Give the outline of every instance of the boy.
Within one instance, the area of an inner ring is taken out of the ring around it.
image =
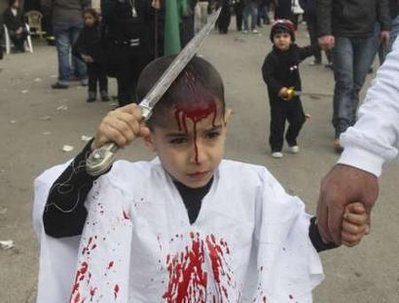
[[[203,59],[195,57],[182,72],[156,106],[146,126],[141,121],[141,113],[137,105],[133,104],[112,111],[103,119],[92,142],[70,163],[50,169],[35,180],[35,228],[41,239],[41,267],[39,281],[38,302],[95,302],[266,302],[311,302],[311,290],[321,282],[323,276],[320,261],[315,249],[322,250],[336,246],[322,243],[315,222],[304,211],[304,204],[297,198],[287,195],[277,181],[263,167],[222,159],[225,139],[230,112],[225,110],[223,82],[220,76],[213,66]],[[97,179],[88,176],[85,170],[85,161],[92,150],[111,140],[121,147],[126,146],[137,137],[142,137],[146,143],[158,156],[155,160],[138,162],[117,161],[109,171]],[[356,245],[366,232],[367,216],[361,204],[352,204],[347,208],[343,226],[342,239],[348,245]],[[145,68],[138,81],[138,98],[142,99],[171,62],[174,57],[161,57]]]
[[[297,140],[300,130],[306,119],[299,96],[294,94],[301,91],[301,81],[298,66],[301,61],[310,56],[314,55],[319,46],[310,46],[301,48],[294,44],[295,38],[295,25],[290,21],[286,19],[281,19],[274,22],[271,29],[270,38],[273,43],[273,49],[265,58],[262,68],[263,79],[267,85],[269,97],[271,115],[269,143],[270,144],[273,158],[283,158],[282,150],[284,138],[285,123],[288,119],[289,125],[286,135],[286,139],[291,153],[299,153],[299,148]]]
[[[77,57],[86,63],[88,76],[88,97],[86,101],[90,103],[96,101],[97,97],[97,83],[98,81],[101,100],[105,102],[110,100],[108,94],[108,81],[106,73],[106,59],[102,44],[100,40],[100,25],[98,13],[93,8],[88,8],[83,11],[84,26],[80,33],[78,38],[73,46],[73,55]]]

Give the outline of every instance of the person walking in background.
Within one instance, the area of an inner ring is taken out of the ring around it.
[[[275,0],[275,5],[274,18],[275,20],[280,19],[287,19],[293,21],[293,14],[291,8],[291,4],[292,6],[291,0]]]
[[[25,42],[28,35],[28,32],[25,26],[24,14],[20,6],[20,0],[9,0],[9,5],[3,13],[3,21],[7,28],[9,36],[15,47],[15,50],[19,52],[25,52]],[[3,27],[0,30],[3,31]]]
[[[108,82],[106,72],[106,63],[105,52],[102,47],[102,44],[100,40],[100,30],[98,13],[93,8],[89,8],[83,11],[84,26],[73,48],[73,54],[82,59],[87,64],[88,78],[88,95],[87,102],[95,102],[97,95],[97,81],[99,84],[100,95],[102,101],[109,101],[108,92]]]
[[[285,124],[288,120],[289,126],[285,136],[291,153],[299,153],[299,148],[297,138],[306,118],[299,95],[295,95],[295,91],[301,91],[301,80],[298,67],[300,62],[306,58],[313,55],[318,48],[317,44],[312,46],[304,47],[300,47],[295,44],[295,27],[294,23],[286,19],[281,19],[274,22],[271,29],[270,38],[273,44],[273,49],[265,58],[262,68],[262,75],[268,89],[271,117],[269,142],[273,158],[283,158],[282,148],[284,140]]]
[[[309,34],[310,42],[313,45],[318,43],[317,26],[316,0],[300,0],[299,3],[304,11],[304,17],[306,22],[307,28]],[[315,52],[314,59],[311,65],[322,65],[322,52],[323,51],[319,50]],[[331,50],[324,50],[327,60],[327,64],[324,66],[331,68],[332,66]]]
[[[219,0],[217,3],[216,10],[220,7],[222,7],[219,17],[216,24],[218,29],[219,33],[223,34],[227,34],[230,23],[231,17],[231,13],[230,0]]]
[[[291,5],[292,16],[292,20],[296,27],[296,29],[298,28],[299,20],[302,15],[303,15],[304,11],[300,5],[298,0],[292,0]]]
[[[86,66],[84,62],[72,55],[72,47],[78,37],[83,26],[83,21],[82,14],[84,9],[90,7],[91,1],[89,0],[41,0],[41,6],[44,13],[51,18],[52,27],[58,56],[58,81],[52,85],[52,89],[68,89],[70,81],[74,76],[78,78],[83,86],[87,86],[88,83]]]
[[[318,32],[320,46],[326,50],[332,49],[332,56],[335,84],[333,102],[333,112],[332,123],[335,131],[334,136],[334,147],[337,152],[342,152],[342,148],[339,137],[345,130],[356,122],[356,113],[359,101],[359,94],[377,51],[374,34],[375,23],[377,22],[381,25],[380,40],[383,44],[388,43],[391,20],[389,13],[388,0],[355,0],[351,1],[343,0],[316,0]]]
[[[233,3],[234,10],[236,22],[236,30],[238,31],[242,31],[243,29],[242,25],[243,21],[243,20],[244,0],[235,0]]]
[[[243,16],[243,20],[244,26],[243,32],[246,33],[250,30],[254,33],[258,33],[256,27],[258,12],[258,4],[257,0],[244,0]],[[248,22],[249,18],[251,19],[250,27],[249,29],[249,24]]]
[[[122,0],[118,1],[112,0],[102,0],[101,3],[104,31],[103,39],[107,55],[107,72],[108,76],[117,78],[118,96],[118,102],[120,107],[130,103],[138,101],[136,97],[136,87],[138,78],[140,73],[143,69],[153,58],[157,54],[154,54],[154,19],[157,14],[156,10],[160,10],[160,1],[152,1],[146,0],[138,1]],[[158,50],[163,47],[159,44]],[[160,29],[159,23],[156,29]]]

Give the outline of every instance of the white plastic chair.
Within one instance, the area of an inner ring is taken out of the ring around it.
[[[4,37],[5,42],[6,54],[10,54],[11,48],[11,41],[9,35],[8,30],[5,24],[3,24],[4,32]],[[26,29],[28,33],[28,34],[25,41],[25,50],[30,51],[28,52],[33,53],[33,47],[31,38],[30,33],[30,29],[28,24],[25,24]]]
[[[30,10],[32,11],[29,11],[24,15],[27,22],[26,22],[30,28],[31,32],[29,33],[32,35],[38,35],[42,40],[44,32],[42,29],[42,22],[43,16],[41,12],[34,10]]]

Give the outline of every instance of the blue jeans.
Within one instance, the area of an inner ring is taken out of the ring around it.
[[[367,38],[357,38],[335,37],[335,46],[332,51],[332,58],[334,66],[334,71],[335,85],[333,103],[333,116],[332,123],[335,129],[335,137],[339,139],[339,135],[345,131],[348,127],[354,125],[356,121],[356,113],[359,102],[359,94],[377,51],[377,44],[374,36]]]
[[[254,30],[256,25],[257,20],[257,16],[258,12],[257,5],[254,3],[250,3],[250,4],[245,6],[243,10],[243,16],[244,26],[244,30],[248,30],[248,19],[250,15],[251,17],[251,30]]]
[[[58,83],[68,85],[71,74],[72,69],[77,77],[81,79],[87,79],[87,72],[85,63],[80,60],[71,54],[71,49],[74,43],[77,39],[83,26],[82,22],[67,23],[65,22],[53,23],[53,32],[55,37],[55,41],[57,50],[58,60]]]

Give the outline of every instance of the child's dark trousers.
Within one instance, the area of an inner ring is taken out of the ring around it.
[[[100,92],[107,92],[108,90],[108,82],[106,72],[106,70],[103,64],[100,64],[96,62],[92,63],[88,63],[87,65],[88,79],[88,91],[91,92],[96,92],[97,90],[97,83],[98,81],[99,85]]]
[[[289,101],[286,101],[281,99],[271,100],[270,105],[271,114],[269,143],[273,152],[279,152],[282,150],[284,139],[285,124],[287,120],[289,124],[285,137],[285,138],[289,146],[293,146],[297,145],[297,138],[302,127],[306,119],[300,99],[297,97]]]

